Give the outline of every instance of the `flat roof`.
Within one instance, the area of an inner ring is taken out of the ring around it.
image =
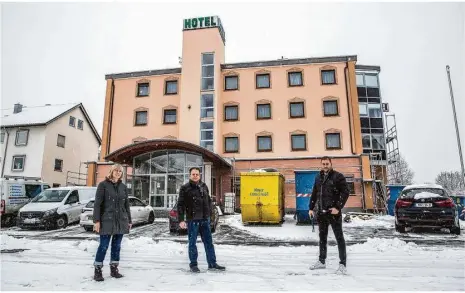
[[[380,72],[381,70],[380,66],[374,65],[363,65],[359,64],[361,65],[356,64],[355,68],[357,69],[355,70],[367,70],[376,71]]]
[[[346,56],[315,57],[305,58],[283,59],[259,61],[246,62],[222,64],[221,67],[222,70],[229,69],[248,68],[261,67],[282,66],[299,65],[309,64],[332,63],[340,62],[357,61],[357,55],[348,55]],[[105,79],[119,79],[141,77],[162,75],[175,74],[181,74],[181,67],[176,68],[160,69],[142,71],[126,72],[109,74],[105,75]]]

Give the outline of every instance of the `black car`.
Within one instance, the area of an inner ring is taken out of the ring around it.
[[[177,206],[177,202],[175,205],[169,213],[169,227],[170,233],[182,232],[186,232],[186,229],[181,229],[179,226],[178,217]],[[216,231],[216,228],[218,224],[219,218],[219,213],[216,205],[212,202],[211,213],[210,219],[211,221],[210,225],[212,233]]]
[[[445,189],[438,185],[416,185],[412,186],[408,186],[402,191],[397,200],[395,206],[395,230],[401,233],[405,233],[406,227],[437,228],[448,228],[452,234],[460,235],[460,228],[459,217],[456,205]]]

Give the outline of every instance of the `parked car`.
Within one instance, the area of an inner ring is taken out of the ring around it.
[[[401,233],[405,233],[406,227],[448,228],[449,228],[451,233],[459,235],[460,233],[459,213],[454,202],[445,189],[439,185],[412,185],[404,188],[397,200],[395,206],[395,230]]]
[[[15,223],[17,218],[19,209],[25,205],[44,190],[50,188],[49,184],[45,183],[38,178],[34,179],[27,179],[5,177],[7,178],[0,178],[0,191],[1,195],[0,206],[0,212],[1,226],[6,226]]]
[[[143,223],[147,223],[152,224],[155,219],[155,214],[153,209],[151,206],[144,203],[139,199],[133,196],[129,196],[129,201],[132,221],[133,225]],[[93,212],[95,199],[92,199],[82,210],[80,217],[80,226],[84,228],[87,231],[93,231]]]
[[[175,232],[181,233],[186,232],[186,229],[181,229],[179,226],[177,207],[177,203],[176,203],[169,213],[169,227],[170,233],[177,233]],[[212,202],[210,221],[211,221],[210,225],[212,233],[215,232],[218,224],[219,218],[219,214],[218,207]]]
[[[81,210],[91,199],[95,197],[96,187],[87,187],[71,186],[67,187],[50,188],[42,192],[19,210],[19,215],[17,219],[18,226],[23,229],[28,228],[63,228],[72,223],[79,222]]]

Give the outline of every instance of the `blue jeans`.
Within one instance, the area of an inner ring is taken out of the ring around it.
[[[111,239],[111,258],[110,265],[119,263],[120,257],[121,244],[124,234],[116,234],[114,235],[100,235],[100,243],[96,255],[95,259],[94,266],[103,266],[103,262],[105,258],[107,250]]]
[[[193,220],[187,222],[188,235],[189,245],[189,251],[190,267],[196,266],[198,265],[197,260],[198,256],[198,252],[196,244],[198,234],[200,233],[202,241],[204,244],[208,266],[210,267],[216,264],[216,257],[210,227],[210,219],[206,219],[204,220]]]

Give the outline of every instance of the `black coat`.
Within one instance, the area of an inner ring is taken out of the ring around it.
[[[94,223],[98,221],[100,222],[100,235],[129,234],[129,224],[132,223],[128,197],[128,193],[126,185],[120,181],[114,183],[108,179],[106,179],[98,184],[93,212],[93,219]]]
[[[328,173],[326,177],[323,171],[320,171],[320,174],[315,179],[309,207],[310,211],[314,209],[317,202],[318,202],[318,210],[327,210],[330,208],[335,208],[341,211],[345,204],[349,196],[349,191],[347,183],[345,177],[340,173],[336,171],[331,169]]]
[[[200,217],[199,213],[202,213],[201,217],[205,219],[209,218],[211,213],[211,203],[212,203],[207,185],[201,181],[197,184],[190,180],[189,182],[181,186],[177,203],[178,217],[179,222],[187,220],[192,220],[195,216]],[[203,200],[199,201],[195,195],[199,193]],[[200,206],[200,203],[203,203],[203,206]]]

